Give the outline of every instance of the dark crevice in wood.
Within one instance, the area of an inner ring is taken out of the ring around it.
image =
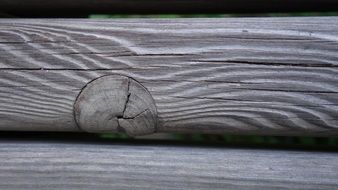
[[[257,100],[253,101],[254,100],[238,99],[225,98],[217,97],[211,97],[193,96],[176,96],[168,95],[168,97],[174,98],[191,99],[197,99],[214,100],[227,101],[240,102],[244,102],[261,103],[269,103],[269,105],[284,105],[282,104],[272,104],[272,102],[266,101],[261,101]],[[326,105],[330,105],[335,106],[333,105],[338,105],[338,104],[333,103],[331,104],[320,104],[320,106],[311,106],[303,104],[287,104],[285,105],[295,106],[312,107],[320,107]]]
[[[162,56],[160,57],[165,56],[183,56],[196,55],[196,54],[180,53],[153,53],[149,54],[134,54],[133,56],[137,57],[146,56]]]
[[[118,70],[131,69],[131,67],[126,67],[128,68],[115,68],[111,69],[103,68],[83,69],[71,68],[0,68],[0,71],[111,71]]]
[[[120,120],[117,116],[118,119],[116,120],[118,125],[117,128],[117,132],[126,134],[127,133],[125,129],[122,127],[121,128]]]
[[[333,68],[337,68],[338,66],[338,65],[332,64],[326,63],[328,64],[323,64],[317,63],[313,64],[303,63],[290,63],[274,62],[276,63],[270,62],[272,63],[254,61],[234,60],[195,60],[196,62],[209,63],[227,63],[242,64],[253,65],[257,65],[276,66],[281,66],[300,67],[314,67],[314,68],[318,67]]]
[[[128,106],[130,97],[131,96],[130,87],[130,79],[128,76],[127,90],[127,94],[126,103],[125,101],[123,110],[122,114],[122,118],[121,116],[119,116],[116,118],[119,119],[125,118],[125,112]]]
[[[104,55],[108,57],[129,57],[134,56],[136,55],[132,54],[129,55],[130,52],[125,52],[128,54],[122,54],[120,51],[119,53],[113,52],[68,52],[66,53],[53,53],[53,55],[97,55],[104,56]]]
[[[320,94],[337,94],[338,92],[334,91],[311,91],[303,90],[305,91],[299,90],[291,90],[275,89],[266,89],[250,88],[236,88],[239,89],[255,91],[261,91],[272,92],[270,91],[275,92],[285,92],[290,93],[288,92],[297,93],[303,93]]]
[[[46,41],[40,40],[42,41],[36,40],[32,41],[0,41],[0,44],[35,44],[33,43],[41,44],[45,44],[60,43],[73,42],[71,41]]]
[[[179,82],[183,82],[200,83],[221,83],[238,84],[261,84],[263,83],[249,82],[233,81],[216,80],[197,80],[199,81],[193,80],[181,79],[177,80],[171,79],[173,80],[169,79],[158,79],[155,81],[151,81],[151,83],[162,82],[173,82],[171,83]],[[149,83],[149,81],[142,81],[142,83]]]
[[[214,100],[230,101],[245,102],[258,102],[260,101],[255,101],[240,99],[223,98],[219,97],[209,97],[193,96],[176,96],[168,95],[168,97],[178,98],[189,99],[199,99]]]
[[[128,76],[128,81],[127,94],[128,92],[127,96],[126,101],[124,104],[124,106],[123,111],[121,115],[113,116],[116,117],[118,120],[123,119],[133,119],[147,111],[149,111],[149,109],[146,109],[142,111],[134,116],[126,116],[126,114],[125,113],[128,106],[129,105],[130,97],[132,93],[130,91],[130,79]]]
[[[118,119],[128,119],[126,120],[130,119],[134,119],[139,116],[143,114],[148,111],[151,111],[148,109],[146,109],[142,111],[134,116],[130,117],[123,116],[125,117],[121,118]]]

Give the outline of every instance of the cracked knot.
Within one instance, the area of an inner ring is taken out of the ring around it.
[[[135,80],[129,77],[120,75],[108,75],[96,79],[88,83],[82,90],[78,96],[74,105],[74,114],[75,120],[80,129],[89,132],[99,133],[110,132],[124,132],[131,136],[150,134],[156,132],[157,114],[155,103],[151,95],[145,87]]]

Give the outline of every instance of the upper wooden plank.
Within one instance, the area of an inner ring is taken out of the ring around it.
[[[121,74],[135,79],[149,91],[155,102],[159,119],[156,131],[164,132],[234,133],[249,134],[337,136],[338,130],[338,17],[309,17],[305,18],[254,18],[220,19],[157,19],[84,20],[52,19],[0,19],[0,130],[29,130],[72,131],[77,130],[73,114],[73,106],[77,96],[83,87],[95,78],[110,74]]]
[[[171,14],[175,13],[184,14],[219,13],[252,13],[275,12],[298,12],[303,11],[307,12],[312,11],[338,11],[338,1],[334,0],[250,0],[71,0],[73,1],[65,0],[50,1],[46,0],[0,0],[0,13],[23,17],[64,17],[85,16],[89,14]]]

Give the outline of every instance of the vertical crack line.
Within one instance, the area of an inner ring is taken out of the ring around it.
[[[121,119],[125,119],[126,115],[125,117],[125,112],[127,108],[129,102],[130,94],[131,96],[130,89],[130,79],[128,76],[127,87],[127,95],[123,110],[122,114],[121,116],[117,116],[117,122],[118,126],[117,127],[117,131],[121,133],[127,133],[126,129],[122,126],[121,127],[120,121]]]
[[[130,90],[130,79],[128,76],[127,90],[127,94],[128,92],[126,100],[122,114],[122,118],[123,118],[127,117],[125,116],[125,112],[127,108],[127,104],[128,105],[131,93]]]
[[[120,125],[120,120],[118,117],[117,122],[117,131],[118,133],[122,133],[126,134],[127,133],[125,129]]]

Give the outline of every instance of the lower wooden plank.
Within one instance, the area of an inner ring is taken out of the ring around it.
[[[280,150],[242,149],[207,147],[191,147],[166,145],[139,145],[115,144],[90,144],[82,143],[68,144],[56,142],[1,141],[0,146],[0,189],[83,189],[173,189],[239,189],[243,190],[286,189],[311,189],[315,190],[324,189],[332,190],[338,188],[338,152],[308,152],[302,151]]]

